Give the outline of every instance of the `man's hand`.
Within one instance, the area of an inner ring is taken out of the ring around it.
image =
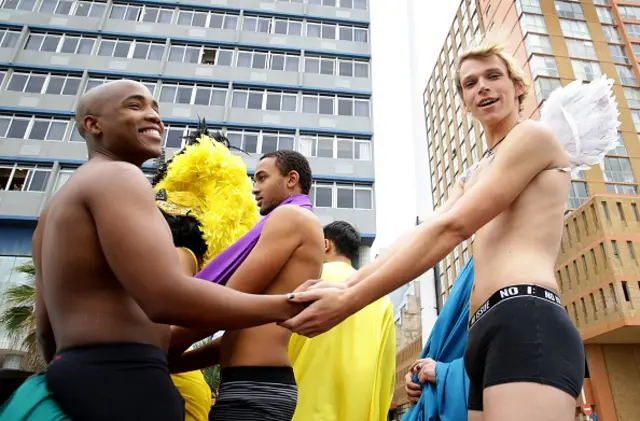
[[[312,279],[314,280],[309,280],[300,285],[300,286],[293,291],[296,293],[308,291],[312,291],[318,289],[330,288],[341,289],[347,289],[348,287],[346,283],[338,283],[334,282],[324,281],[320,279]]]
[[[413,378],[414,372],[410,370],[405,377],[405,389],[408,401],[413,405],[417,402],[421,394],[421,387],[419,383],[414,383]]]
[[[347,299],[349,288],[344,289],[332,287],[328,288],[320,288],[303,292],[295,292],[289,295],[289,299],[292,303],[301,304],[309,303],[309,306],[296,316],[286,321],[278,324],[297,334],[311,338],[321,334],[329,330],[341,322],[356,311],[351,308],[351,300]]]
[[[436,380],[436,361],[430,358],[425,358],[416,368],[416,370],[420,383],[424,383],[429,382],[435,384]]]

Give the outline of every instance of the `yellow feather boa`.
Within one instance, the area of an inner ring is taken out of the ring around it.
[[[233,155],[227,147],[207,136],[199,136],[199,142],[186,146],[182,153],[175,156],[168,166],[166,176],[155,187],[156,193],[163,188],[167,193],[167,201],[191,211],[190,215],[196,218],[201,224],[201,230],[208,248],[201,265],[201,269],[223,251],[249,231],[259,220],[259,212],[257,204],[251,192],[253,184],[247,174],[247,167],[241,157]]]

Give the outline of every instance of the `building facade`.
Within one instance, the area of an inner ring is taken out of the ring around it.
[[[601,421],[629,421],[637,419],[640,408],[640,326],[640,281],[636,250],[640,241],[640,216],[636,204],[638,198],[637,181],[640,176],[640,90],[638,86],[640,50],[640,2],[605,0],[574,1],[552,0],[463,0],[446,38],[437,63],[424,91],[424,101],[433,202],[436,207],[445,202],[457,176],[479,158],[487,147],[481,126],[462,110],[454,85],[455,60],[469,42],[486,31],[500,32],[508,42],[507,49],[525,69],[534,88],[524,105],[523,118],[539,118],[539,107],[554,89],[577,79],[588,81],[605,74],[615,82],[613,89],[620,109],[620,146],[606,157],[603,169],[597,166],[574,177],[568,202],[562,248],[557,261],[557,277],[564,305],[585,341],[586,355],[586,375],[584,391],[576,404],[576,419],[584,419],[595,412]],[[456,276],[472,252],[472,244],[464,243],[437,265],[436,286],[439,305],[443,305]],[[411,359],[400,353],[401,360]]]
[[[0,7],[0,286],[15,282],[16,274],[10,269],[27,260],[31,253],[31,236],[39,214],[47,200],[87,158],[86,148],[72,120],[77,101],[85,91],[108,81],[125,78],[143,82],[157,99],[166,128],[164,143],[168,156],[183,146],[183,136],[204,116],[209,125],[224,131],[232,144],[251,154],[244,157],[251,175],[260,154],[281,149],[295,149],[309,158],[314,175],[311,198],[322,223],[344,219],[358,227],[364,240],[359,263],[367,261],[369,248],[375,237],[373,134],[371,98],[369,7],[367,0],[192,0],[188,1],[2,0]],[[154,167],[145,164],[144,171],[151,176]]]

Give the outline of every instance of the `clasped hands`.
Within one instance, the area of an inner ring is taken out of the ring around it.
[[[347,302],[347,294],[348,286],[344,283],[337,283],[318,280],[309,280],[298,287],[293,293],[289,294],[289,302],[308,305],[300,313],[288,320],[278,324],[302,336],[313,337],[321,334],[331,329],[352,314],[351,309]]]

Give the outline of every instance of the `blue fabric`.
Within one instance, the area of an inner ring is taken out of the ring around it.
[[[418,402],[403,416],[402,421],[466,421],[469,386],[469,380],[464,367],[463,357],[468,335],[469,300],[473,283],[473,258],[471,258],[462,269],[456,280],[449,296],[432,330],[429,338],[421,354],[420,359],[430,358],[436,361],[436,384],[426,383],[422,385],[422,392]],[[414,375],[414,381],[418,382],[418,378]]]
[[[35,375],[26,380],[14,393],[11,397],[0,409],[0,421],[71,421],[60,409],[54,401],[46,385],[45,375]]]

